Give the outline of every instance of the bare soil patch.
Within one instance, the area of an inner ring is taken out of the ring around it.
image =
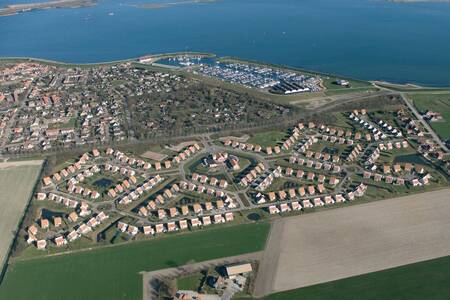
[[[219,138],[219,140],[223,142],[227,140],[237,141],[240,142],[245,143],[250,137],[249,135],[245,134],[240,137],[232,136],[228,136]]]
[[[168,157],[166,156],[168,155],[160,153],[151,151],[147,151],[140,155],[142,156],[142,157],[157,161],[161,161]]]
[[[195,144],[197,142],[194,140],[190,140],[192,141],[188,141],[182,142],[176,145],[172,145],[169,147],[167,147],[168,149],[176,152],[180,152],[182,150],[187,147]]]

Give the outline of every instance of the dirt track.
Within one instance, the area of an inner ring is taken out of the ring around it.
[[[437,191],[336,209],[278,220],[273,226],[263,258],[255,287],[254,295],[258,297],[275,292],[293,289],[385,269],[444,256],[450,255],[450,189]]]

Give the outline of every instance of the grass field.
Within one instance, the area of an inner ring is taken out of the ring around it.
[[[37,179],[40,173],[42,161],[25,161],[27,162],[7,163],[0,163],[0,250],[0,263],[3,267],[3,263],[8,253],[9,248],[14,237],[19,221],[30,198]]]
[[[20,300],[25,299],[44,300],[59,299],[71,300],[79,299],[88,300],[115,299],[142,299],[142,281],[139,272],[177,266],[190,262],[207,260],[257,251],[264,248],[267,234],[270,227],[269,223],[261,223],[232,226],[196,232],[182,236],[169,237],[152,241],[144,241],[64,255],[15,262],[10,266],[3,282],[0,286],[0,299],[9,299]]]
[[[439,122],[431,122],[430,125],[443,140],[450,139],[450,128],[449,124],[450,120],[450,93],[445,94],[408,94],[408,97],[413,100],[413,102],[417,109],[422,113],[428,110],[441,113],[444,120]]]
[[[375,300],[381,299],[388,300],[420,300],[424,299],[431,300],[445,300],[449,299],[450,291],[450,256],[445,257],[386,270],[348,278],[331,282],[275,294],[262,298],[264,300],[289,300],[293,299],[324,300],[356,299]],[[252,298],[241,298],[239,300],[248,300]]]
[[[247,143],[256,144],[260,145],[262,147],[275,146],[285,138],[286,134],[285,132],[281,131],[265,131],[267,132],[255,133],[253,134],[247,142]]]
[[[199,287],[204,276],[200,273],[197,273],[192,275],[178,278],[177,281],[177,288],[180,290],[192,290],[196,291]]]

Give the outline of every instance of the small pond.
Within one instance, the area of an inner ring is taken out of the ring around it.
[[[257,221],[261,219],[261,215],[257,213],[251,213],[248,215],[247,216],[248,219],[253,221]]]
[[[113,182],[111,179],[106,178],[102,178],[97,180],[93,183],[94,186],[102,188],[106,188],[110,186]]]
[[[394,162],[395,163],[407,163],[418,164],[427,165],[428,163],[421,155],[417,154],[409,154],[407,155],[403,155],[395,157]]]
[[[50,210],[44,208],[41,212],[41,217],[45,219],[52,220],[53,217],[63,217],[65,214],[62,212],[54,212]]]

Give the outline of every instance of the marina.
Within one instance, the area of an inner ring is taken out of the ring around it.
[[[334,1],[330,0],[308,1],[283,0],[279,1],[259,0],[246,1],[228,0],[196,5],[176,5],[162,9],[142,9],[135,5],[146,4],[148,0],[125,0],[120,2],[105,0],[94,6],[72,9],[67,8],[38,10],[0,18],[0,57],[29,57],[74,63],[94,63],[129,59],[151,54],[182,52],[207,52],[223,56],[238,57],[246,60],[259,61],[365,80],[381,80],[398,83],[411,83],[434,86],[450,86],[450,35],[446,28],[450,28],[450,5],[446,3],[396,3],[385,1],[353,0]],[[421,26],[416,26],[419,17]]]
[[[319,77],[298,73],[300,72],[286,71],[266,66],[262,66],[237,62],[233,62],[221,61],[212,57],[207,57],[199,55],[189,55],[185,54],[162,59],[155,62],[158,65],[179,68],[183,68],[195,74],[216,78],[220,80],[253,88],[264,90],[278,94],[289,94],[307,92],[317,92],[322,90],[322,81]]]

